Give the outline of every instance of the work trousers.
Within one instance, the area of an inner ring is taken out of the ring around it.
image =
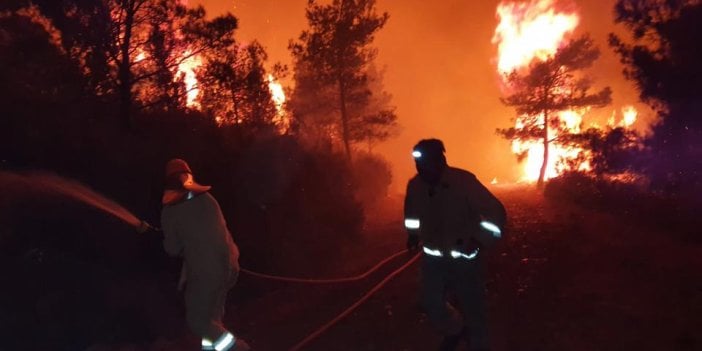
[[[438,257],[424,255],[422,259],[421,272],[421,304],[434,327],[443,335],[456,335],[465,325],[470,339],[470,350],[489,349],[489,344],[487,328],[485,282],[484,264],[481,255],[472,261],[464,258]],[[450,291],[454,293],[460,308],[461,313],[447,301],[447,295]]]
[[[216,340],[227,331],[222,322],[225,310],[226,299],[229,291],[235,284],[238,278],[238,270],[231,269],[214,277],[188,279],[185,294],[186,319],[189,327],[192,331],[203,339]]]

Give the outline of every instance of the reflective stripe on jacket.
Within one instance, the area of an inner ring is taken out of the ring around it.
[[[488,232],[481,230],[480,223],[483,218],[503,228],[506,221],[506,212],[503,205],[488,189],[484,187],[472,173],[458,168],[446,167],[438,184],[433,186],[425,182],[417,175],[410,180],[407,187],[405,202],[405,223],[412,225],[407,227],[410,234],[418,234],[426,246],[450,253],[458,245],[468,245],[471,239],[475,239],[484,246],[490,246],[496,239]]]

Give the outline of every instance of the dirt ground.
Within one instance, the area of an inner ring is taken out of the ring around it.
[[[515,187],[494,189],[507,207],[510,223],[503,243],[488,253],[489,271],[488,290],[491,337],[494,351],[512,351],[702,350],[702,244],[665,228],[625,215],[626,211],[605,213],[574,205],[548,201],[536,190]],[[242,274],[229,299],[225,324],[250,343],[256,351],[286,351],[347,308],[386,276],[409,260],[410,254],[395,259],[363,281],[325,285],[275,282]],[[418,305],[417,292],[419,273],[416,263],[400,274],[350,315],[303,348],[310,351],[349,350],[428,351],[437,349],[440,338],[432,329]],[[402,227],[399,197],[386,209],[373,211],[361,238],[351,246],[335,248],[338,259],[313,271],[299,272],[298,277],[327,278],[349,276],[363,272],[385,257],[404,249],[405,233]],[[199,340],[191,334],[177,332],[184,329],[181,305],[181,314],[153,316],[150,323],[164,324],[161,329],[175,331],[170,335],[137,344],[117,344],[108,340],[89,347],[89,351],[182,351],[199,349]],[[271,252],[279,262],[284,257],[299,261],[294,252]],[[247,261],[243,250],[242,263]]]
[[[534,190],[514,188],[496,190],[506,206],[510,217],[509,231],[503,243],[489,254],[489,294],[491,334],[494,350],[702,350],[702,246],[681,240],[671,233],[620,218],[617,213],[602,213],[570,205],[550,203]],[[410,256],[398,258],[363,282],[325,286],[271,282],[244,275],[231,297],[227,323],[259,350],[286,350],[350,305],[384,277],[407,260]],[[435,350],[440,339],[432,330],[417,304],[418,264],[398,276],[351,315],[309,344],[306,350]],[[319,277],[330,277],[333,269],[340,275],[360,272],[387,255],[402,249],[405,240],[399,217],[370,225],[359,247],[340,253],[339,267],[320,267]],[[301,272],[301,276],[314,277],[314,272]]]

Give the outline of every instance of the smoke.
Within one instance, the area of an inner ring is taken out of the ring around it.
[[[407,179],[415,173],[410,149],[418,140],[429,137],[444,139],[449,163],[473,171],[485,182],[496,177],[501,180],[518,180],[522,169],[512,154],[510,143],[494,134],[496,128],[512,125],[513,111],[500,103],[499,98],[501,94],[496,69],[497,48],[491,42],[497,22],[496,11],[499,1],[479,1],[447,0],[436,2],[421,0],[378,0],[378,10],[390,12],[390,20],[376,37],[375,44],[379,50],[378,67],[385,67],[384,88],[392,95],[402,130],[399,136],[379,146],[376,150],[393,163],[394,190],[403,191]],[[204,5],[211,16],[229,11],[239,18],[238,38],[245,42],[256,39],[266,47],[272,64],[278,61],[289,64],[288,40],[297,37],[306,26],[305,11],[306,0],[191,0],[190,5]],[[625,105],[634,105],[641,113],[640,118],[647,119],[646,107],[638,104],[637,92],[632,84],[624,79],[618,58],[607,46],[607,33],[620,30],[613,25],[613,8],[615,0],[575,1],[582,19],[578,30],[590,32],[602,52],[593,76],[598,86],[611,86],[614,91],[612,110],[602,109],[603,122],[611,115],[611,111]]]

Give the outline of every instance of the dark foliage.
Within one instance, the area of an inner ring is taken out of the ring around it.
[[[620,174],[628,172],[635,172],[640,166],[642,149],[641,140],[641,136],[635,131],[621,127],[617,127],[604,130],[595,128],[588,129],[581,133],[569,134],[561,136],[560,140],[562,144],[579,147],[590,152],[586,159],[585,153],[581,153],[579,158],[574,159],[567,169],[577,169],[583,162],[588,161],[591,167],[592,173],[599,177],[606,175],[611,175]]]
[[[645,141],[650,151],[647,163],[643,170],[651,178],[654,188],[684,194],[694,189],[698,191],[702,188],[702,107],[702,65],[702,49],[697,40],[702,34],[702,5],[699,1],[679,0],[660,1],[654,0],[639,1],[629,0],[619,0],[615,6],[616,21],[625,25],[634,36],[633,44],[612,34],[609,42],[619,55],[625,66],[624,74],[638,85],[641,99],[657,110],[661,118],[653,128],[653,135]]]
[[[622,181],[595,177],[590,174],[575,172],[569,172],[551,180],[545,185],[544,194],[549,200],[560,202],[566,202],[587,208],[615,214],[627,220],[643,222],[673,236],[697,243],[702,241],[699,231],[702,221],[697,213],[701,204],[700,199],[689,198],[685,199],[668,194],[652,192],[648,189],[648,185],[642,182]]]
[[[364,208],[371,209],[385,199],[388,195],[388,189],[392,181],[392,173],[390,164],[383,157],[373,154],[368,153],[358,155],[353,162],[353,173],[354,177],[356,198],[364,204]]]
[[[0,132],[0,170],[45,170],[78,180],[124,205],[138,216],[158,226],[165,161],[176,156],[188,160],[199,182],[213,186],[213,193],[220,202],[236,241],[240,244],[244,266],[277,269],[299,264],[296,269],[324,264],[335,259],[334,250],[354,241],[363,221],[363,212],[353,192],[354,178],[344,155],[309,151],[292,136],[281,136],[274,127],[244,124],[219,126],[211,115],[174,104],[167,108],[145,108],[132,111],[130,129],[123,129],[118,96],[95,78],[99,75],[76,60],[66,49],[82,45],[54,43],[46,28],[29,17],[12,13],[0,16],[0,104],[3,108]],[[179,295],[174,289],[179,261],[165,257],[157,234],[138,237],[130,227],[96,210],[67,199],[50,197],[27,190],[4,186],[0,209],[0,274],[13,283],[3,287],[0,298],[0,329],[5,337],[1,350],[82,350],[95,343],[149,342],[161,337],[177,337],[185,333]],[[61,41],[88,40],[77,33],[89,36],[100,34],[99,26],[93,31],[81,29],[61,37]],[[56,27],[71,26],[60,21],[65,2],[41,3],[55,11]],[[264,85],[260,75],[251,79],[253,87]],[[206,26],[192,31],[217,31]],[[74,2],[82,7],[90,2]]]
[[[397,118],[394,107],[390,105],[390,96],[382,90],[382,74],[372,66],[378,51],[372,45],[375,35],[385,24],[389,17],[388,13],[377,13],[375,0],[335,0],[328,4],[310,0],[307,6],[306,15],[310,29],[302,31],[298,41],[291,41],[289,47],[293,57],[295,86],[291,106],[297,130],[308,137],[313,144],[342,144],[347,158],[351,158],[353,145],[364,141],[370,148],[373,144],[388,138],[396,127]]]

